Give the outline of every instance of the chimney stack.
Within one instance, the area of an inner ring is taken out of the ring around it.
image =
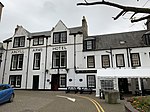
[[[82,26],[83,38],[85,39],[88,35],[88,27],[87,22],[85,16],[83,16],[82,22]]]

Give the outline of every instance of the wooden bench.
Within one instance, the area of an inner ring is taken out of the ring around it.
[[[91,87],[80,87],[80,94],[82,94],[84,92],[89,92],[89,94],[92,94],[92,90],[93,91]]]
[[[75,92],[75,95],[78,91],[78,87],[76,86],[68,86],[66,92],[66,93],[70,93],[71,91]]]

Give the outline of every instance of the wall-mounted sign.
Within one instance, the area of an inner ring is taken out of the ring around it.
[[[22,50],[14,50],[10,53],[15,53],[15,54],[17,53],[20,54],[18,53],[22,54],[25,52]]]
[[[33,49],[33,52],[38,51],[42,51],[42,48],[37,48]]]
[[[56,46],[58,47],[53,47],[52,50],[64,50],[68,49],[64,46]]]

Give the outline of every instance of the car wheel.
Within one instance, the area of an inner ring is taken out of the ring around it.
[[[14,96],[14,94],[12,94],[9,100],[9,102],[13,102]]]

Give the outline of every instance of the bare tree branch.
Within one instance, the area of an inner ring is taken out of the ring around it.
[[[133,23],[133,22],[137,22],[150,18],[150,15],[144,17],[142,17],[138,19],[134,19],[130,21]]]
[[[118,19],[121,15],[122,16],[127,12],[134,12],[134,13],[131,17],[132,19],[134,15],[138,13],[143,13],[150,14],[150,8],[144,8],[134,7],[126,6],[115,3],[109,2],[105,2],[107,1],[103,0],[99,2],[92,2],[90,3],[86,1],[85,3],[77,3],[78,7],[80,5],[86,6],[97,5],[106,5],[114,7],[121,9],[123,10],[115,17],[114,16],[114,20]],[[138,20],[143,20],[143,16],[141,19],[139,18]],[[133,19],[132,22],[134,21]],[[136,19],[135,21],[137,21]]]

